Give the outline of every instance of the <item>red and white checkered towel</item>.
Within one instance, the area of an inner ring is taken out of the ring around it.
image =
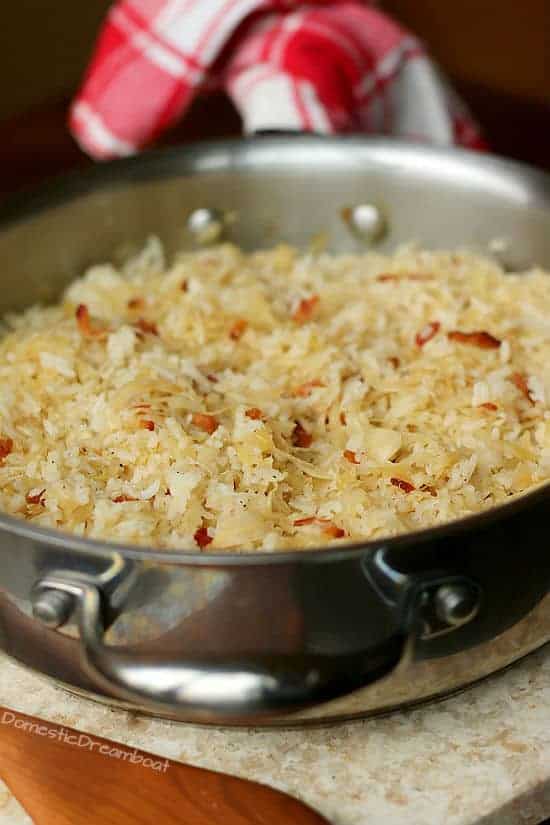
[[[121,0],[111,7],[82,88],[71,109],[70,127],[84,150],[98,159],[132,154],[149,144],[181,117],[199,92],[222,87],[228,92],[241,114],[246,132],[267,129],[303,130],[324,133],[364,132],[398,136],[446,145],[457,144],[472,148],[483,148],[483,141],[469,114],[428,57],[418,40],[367,2],[344,0]]]

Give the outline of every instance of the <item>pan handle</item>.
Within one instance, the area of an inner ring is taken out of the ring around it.
[[[394,632],[380,644],[365,651],[337,656],[304,655],[297,657],[274,656],[256,657],[252,660],[204,659],[173,660],[150,652],[129,651],[104,644],[106,627],[102,591],[92,580],[82,577],[51,574],[40,581],[34,591],[34,615],[54,629],[66,623],[72,615],[76,616],[83,666],[94,681],[110,695],[146,709],[203,722],[225,720],[231,722],[252,722],[260,718],[295,712],[339,698],[369,685],[408,661],[416,637],[422,633],[418,625],[426,616],[426,606],[433,604],[433,594],[442,593],[446,588],[469,593],[470,604],[446,624],[451,629],[470,620],[476,614],[478,594],[474,584],[460,576],[435,577],[419,586],[408,577],[387,579],[382,559],[368,574],[379,594],[387,603],[400,602],[399,612],[403,618]]]

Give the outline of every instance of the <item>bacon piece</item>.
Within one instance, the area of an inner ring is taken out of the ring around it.
[[[478,331],[467,333],[455,330],[448,333],[447,335],[448,339],[454,341],[468,345],[475,346],[482,349],[496,349],[500,347],[502,342],[491,334],[485,331]]]
[[[133,497],[123,494],[120,495],[112,499],[112,502],[115,503],[136,502],[140,499]]]
[[[188,292],[188,284],[187,280],[183,280],[180,286],[181,291],[186,292]]]
[[[395,282],[400,280],[400,275],[391,273],[380,273],[376,278],[377,281],[382,282]]]
[[[262,420],[264,417],[262,410],[258,408],[250,408],[246,410],[245,415],[249,418],[253,420]]]
[[[139,422],[139,426],[144,429],[146,429],[150,431],[154,431],[155,429],[155,423],[151,420],[142,420]]]
[[[303,428],[299,422],[296,422],[295,426],[292,433],[292,442],[295,447],[308,448],[311,444],[313,440],[313,436]]]
[[[294,522],[294,526],[304,526],[312,524],[317,522],[317,518],[313,516],[311,517],[307,517],[295,520]]]
[[[205,432],[212,434],[219,427],[219,423],[216,417],[208,414],[200,413],[193,413],[192,418],[192,423],[197,427]]]
[[[302,299],[299,303],[292,316],[292,318],[296,323],[302,324],[310,320],[319,302],[319,296],[314,295],[307,299]]]
[[[360,462],[357,458],[357,456],[356,452],[349,450],[345,450],[343,453],[344,458],[349,462],[356,465],[360,464]]]
[[[322,528],[322,532],[334,538],[340,538],[346,535],[345,530],[336,526],[330,519],[312,516],[298,519],[293,522],[294,526],[298,527],[316,524]]]
[[[339,417],[340,423],[344,426],[348,425],[347,424],[347,420],[345,412],[341,411]]]
[[[298,387],[293,391],[292,395],[296,397],[309,397],[311,394],[314,388],[324,387],[327,385],[318,379],[313,379],[312,381],[306,382]]]
[[[530,403],[531,405],[535,405],[535,401],[529,388],[527,378],[522,374],[518,372],[514,372],[510,379],[519,391],[520,390]]]
[[[394,356],[388,358],[388,362],[391,364],[394,369],[398,369],[400,365],[400,359]]]
[[[140,404],[134,405],[133,409],[141,410],[151,409],[151,404],[146,403],[142,403]]]
[[[213,540],[213,538],[209,536],[208,532],[207,527],[203,526],[198,528],[194,534],[194,538],[198,546],[202,549],[210,544]]]
[[[132,310],[138,309],[142,309],[145,305],[145,301],[143,297],[135,297],[131,299],[127,302],[128,308]]]
[[[13,450],[14,444],[12,438],[0,438],[0,460],[2,460],[8,456]]]
[[[25,497],[25,499],[28,504],[35,504],[45,506],[45,503],[43,497],[46,491],[46,487],[37,494],[32,495],[28,493]]]
[[[89,311],[86,305],[80,304],[77,308],[75,314],[79,330],[84,337],[101,339],[106,337],[108,333],[108,330],[104,328],[93,329],[91,325],[91,321]]]
[[[156,336],[160,335],[159,334],[157,326],[154,322],[150,322],[142,318],[140,318],[132,325],[137,329],[144,334],[150,334]]]
[[[424,484],[419,488],[423,492],[427,492],[433,497],[437,497],[438,495],[437,489],[434,486],[430,485]]]
[[[240,319],[235,321],[231,328],[229,332],[229,336],[232,340],[237,341],[242,337],[248,326],[248,322],[244,319]]]
[[[416,489],[414,485],[407,481],[393,476],[390,480],[391,484],[406,493],[410,493]]]
[[[441,325],[439,321],[435,321],[427,324],[415,337],[415,342],[418,347],[423,347],[427,343],[440,331]]]
[[[493,412],[498,410],[498,406],[495,404],[491,402],[487,402],[480,404],[479,407]]]
[[[343,538],[346,534],[344,529],[338,527],[334,524],[330,524],[323,528],[323,533],[333,538]]]

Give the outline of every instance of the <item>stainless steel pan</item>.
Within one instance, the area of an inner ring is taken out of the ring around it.
[[[264,555],[213,555],[186,551],[162,553],[87,541],[0,516],[0,648],[22,663],[85,695],[177,719],[211,723],[300,724],[371,714],[453,691],[502,667],[550,639],[550,544],[547,517],[550,489],[541,489],[502,507],[449,526],[336,550]],[[512,163],[474,155],[375,140],[265,137],[252,140],[206,144],[105,165],[10,204],[0,215],[1,313],[53,298],[85,266],[135,248],[154,232],[173,250],[191,242],[186,219],[197,208],[215,208],[238,217],[228,228],[228,237],[247,247],[267,244],[280,238],[301,245],[323,230],[333,250],[364,249],[364,239],[341,213],[365,203],[385,217],[384,248],[413,239],[426,246],[497,249],[509,266],[550,265],[550,180],[543,175]]]

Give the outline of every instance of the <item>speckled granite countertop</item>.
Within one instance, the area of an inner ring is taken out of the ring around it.
[[[500,674],[492,677],[464,693],[441,702],[382,718],[317,729],[280,731],[208,729],[140,718],[69,695],[5,659],[0,659],[0,704],[192,764],[255,779],[289,792],[311,804],[336,825],[534,825],[550,815],[550,645]],[[0,825],[28,825],[30,821],[0,781]]]

